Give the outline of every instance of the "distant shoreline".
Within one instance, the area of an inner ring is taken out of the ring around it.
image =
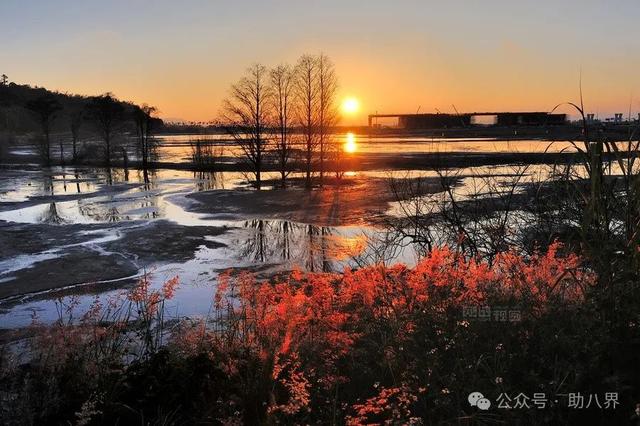
[[[338,126],[331,129],[332,133],[337,134],[351,132],[355,133],[359,136],[386,137],[403,136],[450,138],[493,138],[501,140],[539,139],[553,141],[578,141],[583,140],[582,125],[578,123],[570,123],[565,125],[533,126],[529,125],[513,126],[487,126],[475,125],[467,127],[427,129],[406,129],[394,127],[371,127],[363,125],[345,126]],[[639,122],[616,124],[599,122],[588,125],[588,129],[591,134],[591,139],[602,138],[611,141],[625,141],[635,134],[636,138],[640,127]],[[174,126],[170,124],[165,124],[163,129],[158,132],[157,136],[178,135],[215,135],[226,134],[221,128],[210,126]],[[292,133],[296,133],[294,128]]]
[[[411,153],[399,155],[390,154],[354,154],[344,169],[350,171],[400,170],[426,170],[480,166],[516,164],[562,164],[579,159],[580,153],[487,153],[447,152],[445,153]],[[251,172],[251,167],[238,158],[236,163],[225,162],[209,168],[200,168],[191,163],[183,162],[152,162],[148,165],[149,170],[167,169],[172,170],[186,170],[196,172]],[[44,168],[38,163],[39,157],[35,156],[13,156],[0,163],[0,168],[17,168],[34,167],[38,169]],[[104,164],[100,161],[88,161],[80,163],[65,163],[65,167],[90,167],[103,168]],[[262,172],[278,172],[277,166],[265,163]],[[142,163],[138,161],[129,161],[128,169],[142,169]],[[111,168],[123,168],[123,161],[112,161]],[[290,171],[299,172],[303,170],[302,165],[293,165]],[[59,161],[52,161],[51,166],[63,166]]]

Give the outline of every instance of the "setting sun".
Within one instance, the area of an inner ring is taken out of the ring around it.
[[[356,139],[354,133],[349,132],[346,136],[346,140],[344,146],[344,148],[345,152],[350,153],[354,153],[357,149]]]
[[[347,114],[352,114],[356,113],[359,109],[359,102],[356,98],[352,97],[349,97],[344,99],[342,103],[342,111]]]

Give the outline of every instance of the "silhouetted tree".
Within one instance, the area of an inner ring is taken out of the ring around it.
[[[90,102],[87,107],[89,115],[96,125],[100,133],[105,145],[105,162],[108,167],[111,163],[112,144],[115,132],[122,119],[124,108],[122,104],[110,93],[105,93],[103,95],[91,98]]]
[[[337,124],[339,116],[336,106],[336,98],[338,85],[334,66],[330,59],[322,53],[315,58],[317,70],[317,94],[318,98],[317,107],[318,126],[319,164],[320,183],[322,186],[325,169],[325,161],[327,154],[328,147],[331,146],[331,129]]]
[[[257,188],[261,188],[261,173],[264,159],[268,146],[268,139],[265,134],[268,129],[270,93],[268,81],[269,75],[264,65],[256,64],[247,69],[246,76],[231,87],[230,97],[224,101],[224,119],[227,124],[227,131],[239,145],[243,151],[244,155],[252,167]]]
[[[313,157],[317,142],[316,128],[317,124],[316,110],[318,101],[317,78],[317,62],[311,55],[303,55],[299,60],[296,66],[296,88],[297,112],[296,110],[297,121],[302,133],[303,142],[305,147],[305,171],[306,175],[305,186],[310,189],[312,187],[311,178]]]
[[[293,150],[291,136],[291,116],[293,112],[293,107],[294,73],[288,65],[281,65],[270,71],[272,95],[272,108],[274,112],[274,118],[277,134],[274,148],[278,169],[281,175],[281,183],[284,188],[286,184],[286,178],[290,171],[289,164]]]
[[[143,105],[134,109],[134,120],[136,125],[137,139],[137,147],[139,155],[142,160],[143,171],[145,182],[148,182],[148,173],[149,163],[155,148],[155,140],[153,137],[153,130],[154,116],[157,112],[157,108],[146,104]]]
[[[70,115],[70,127],[72,139],[72,157],[74,164],[77,160],[77,144],[79,140],[80,131],[84,118],[84,114],[82,110],[79,109],[74,111]]]
[[[0,85],[6,86],[7,84],[8,86],[8,76],[6,74],[2,74],[0,77]]]
[[[27,102],[26,107],[29,110],[34,114],[40,124],[43,135],[40,146],[41,154],[47,165],[51,165],[50,144],[50,138],[51,126],[57,112],[62,108],[59,102],[55,98],[50,95],[44,95]],[[63,155],[61,150],[61,157]]]

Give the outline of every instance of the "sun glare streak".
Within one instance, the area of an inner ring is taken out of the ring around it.
[[[357,149],[356,138],[354,134],[355,133],[349,132],[346,136],[346,140],[344,146],[344,151],[348,153],[354,153]]]
[[[359,102],[356,98],[352,97],[348,97],[343,100],[342,105],[342,111],[346,114],[352,114],[356,113],[359,109]]]

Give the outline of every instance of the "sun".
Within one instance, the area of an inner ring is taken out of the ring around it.
[[[355,133],[348,132],[350,133],[347,133],[345,142],[344,147],[344,151],[348,153],[354,153],[357,149],[356,138],[354,134]]]
[[[352,114],[356,113],[359,109],[360,105],[358,100],[354,97],[348,97],[343,100],[341,107],[343,113],[348,114]]]

